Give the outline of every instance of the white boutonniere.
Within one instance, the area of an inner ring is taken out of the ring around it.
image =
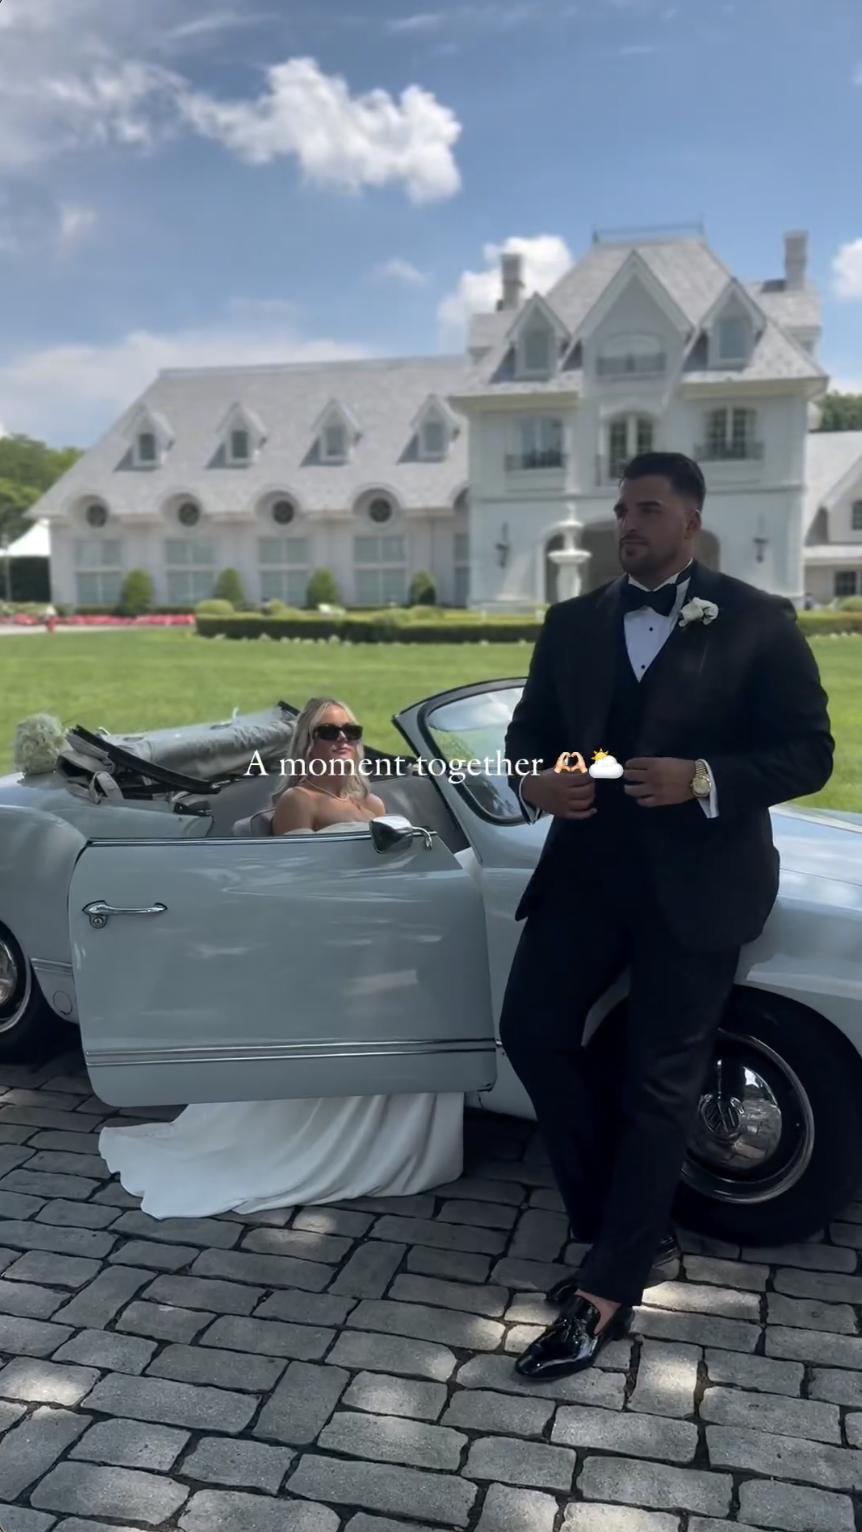
[[[686,627],[694,623],[711,624],[719,614],[719,607],[713,602],[695,597],[686,603],[681,609],[679,619],[680,627]]]

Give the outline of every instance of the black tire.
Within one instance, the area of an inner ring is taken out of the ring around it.
[[[14,1062],[30,1062],[45,1057],[57,1041],[62,1023],[45,1000],[29,962],[12,933],[0,924],[0,1064]]]
[[[683,1228],[744,1246],[774,1247],[806,1240],[826,1227],[858,1192],[862,1181],[862,1060],[847,1039],[823,1017],[799,1004],[756,989],[735,989],[722,1028],[714,1060],[722,1060],[723,1084],[717,1089],[715,1063],[701,1099],[697,1130],[692,1138],[675,1212]],[[773,1140],[774,1152],[746,1167],[739,1145],[754,1155],[763,1152]],[[774,1104],[753,1090],[752,1076],[744,1077],[743,1067],[760,1077]],[[748,1099],[739,1134],[739,1102]]]

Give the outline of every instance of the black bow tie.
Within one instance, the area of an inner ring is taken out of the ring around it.
[[[640,588],[629,581],[623,589],[623,611],[627,613],[636,611],[648,606],[658,614],[669,617],[677,600],[680,581],[675,581],[652,591]],[[689,579],[688,571],[684,578]]]

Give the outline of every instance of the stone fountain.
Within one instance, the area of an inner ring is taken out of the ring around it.
[[[580,595],[582,591],[584,567],[591,557],[591,553],[579,545],[584,526],[576,518],[573,505],[569,505],[567,520],[554,528],[554,533],[563,537],[563,546],[548,553],[549,558],[557,566],[557,600],[563,601]]]

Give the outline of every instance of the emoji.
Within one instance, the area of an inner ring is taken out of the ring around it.
[[[618,779],[624,775],[624,768],[613,755],[603,750],[598,750],[593,757],[593,763],[589,769],[589,774],[595,779]]]
[[[579,771],[585,775],[587,770],[581,753],[575,752],[564,752],[559,758],[554,768],[555,772],[559,773],[564,771],[568,772]],[[574,765],[569,763],[574,761]]]

